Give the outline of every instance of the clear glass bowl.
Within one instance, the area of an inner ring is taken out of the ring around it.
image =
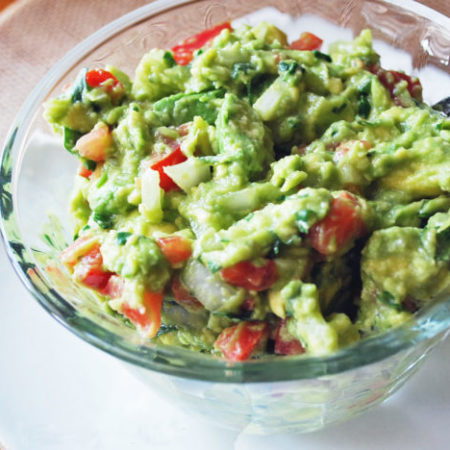
[[[44,230],[52,241],[69,240],[70,230],[67,208],[76,162],[53,137],[42,116],[42,102],[60,92],[82,67],[100,67],[111,63],[132,74],[142,54],[152,47],[170,47],[183,38],[226,20],[233,20],[275,3],[267,0],[251,1],[236,0],[224,2],[206,0],[192,1],[160,0],[134,11],[104,27],[74,48],[43,78],[28,98],[11,129],[4,148],[0,173],[1,227],[9,256],[19,277],[42,306],[65,327],[86,341],[126,362],[131,370],[153,387],[187,409],[225,426],[260,433],[291,431],[305,432],[346,420],[377,404],[392,394],[415,372],[431,349],[444,338],[450,326],[450,297],[438,299],[402,326],[325,357],[273,358],[233,364],[198,353],[140,342],[134,331],[103,311],[93,294],[73,284],[69,276],[59,269],[55,250],[45,245]],[[449,77],[450,19],[414,2],[405,0],[400,7],[392,1],[277,0],[276,7],[282,12],[301,17],[304,27],[331,40],[341,37],[340,33],[356,33],[366,27],[372,28],[378,47],[390,49],[393,63],[383,63],[388,68],[410,70],[422,77],[426,100],[433,102],[449,94]],[[62,233],[58,232],[56,220],[49,225],[48,213],[54,214],[62,225]]]

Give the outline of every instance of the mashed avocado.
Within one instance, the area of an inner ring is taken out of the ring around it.
[[[64,146],[80,160],[71,207],[75,231],[74,241],[60,256],[77,282],[98,292],[105,303],[146,339],[224,356],[233,362],[270,354],[326,354],[408,320],[416,311],[439,294],[450,291],[450,120],[422,102],[420,81],[403,73],[382,69],[372,46],[370,30],[363,31],[353,42],[336,42],[324,53],[317,47],[301,51],[289,45],[283,32],[268,23],[234,29],[227,22],[195,36],[169,50],[153,49],[141,58],[133,81],[117,68],[84,69],[68,90],[46,104],[46,118],[64,139]]]

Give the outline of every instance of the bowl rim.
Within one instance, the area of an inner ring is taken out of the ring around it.
[[[450,327],[450,296],[444,297],[424,308],[412,319],[394,329],[363,340],[329,355],[302,357],[267,357],[263,359],[232,363],[228,361],[177,347],[157,345],[137,345],[106,329],[90,319],[78,313],[35,269],[30,249],[22,242],[15,214],[16,199],[12,190],[17,184],[17,163],[13,168],[11,158],[24,143],[36,112],[56,82],[80,59],[87,55],[90,50],[126,28],[176,6],[194,2],[197,0],[158,0],[130,12],[104,26],[74,47],[54,65],[33,89],[22,106],[8,133],[2,152],[0,171],[2,181],[0,185],[0,229],[7,255],[15,271],[27,289],[48,313],[70,331],[85,341],[106,352],[134,365],[172,375],[206,381],[225,382],[262,382],[307,379],[344,372],[380,361],[427,340],[433,342]],[[450,25],[450,19],[438,12],[413,0],[403,0],[400,5],[394,0],[377,0],[412,12],[440,24]]]

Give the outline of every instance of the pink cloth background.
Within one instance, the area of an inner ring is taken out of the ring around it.
[[[102,26],[128,12],[150,2],[146,0],[95,0],[0,0],[0,145],[3,144],[7,132],[19,108],[32,88],[57,60],[80,41]],[[421,0],[422,3],[450,16],[450,0]]]

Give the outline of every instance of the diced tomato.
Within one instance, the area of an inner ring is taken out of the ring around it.
[[[191,61],[193,57],[194,51],[200,49],[208,42],[218,35],[222,30],[227,29],[232,30],[230,22],[225,22],[210,29],[201,32],[184,40],[183,42],[177,45],[172,48],[174,58],[178,65],[187,65]]]
[[[124,279],[121,277],[117,275],[112,275],[103,289],[101,293],[108,296],[113,299],[121,297],[123,292],[124,284]]]
[[[193,58],[193,52],[194,51],[182,49],[184,48],[180,46],[176,46],[172,48],[173,54],[173,56],[176,63],[183,66],[189,64]]]
[[[346,247],[352,240],[364,236],[366,229],[362,216],[361,206],[357,198],[352,194],[348,192],[342,192],[337,197],[332,200],[329,212],[325,218],[313,225],[309,231],[308,236],[311,246],[323,255],[328,255],[336,253]]]
[[[160,293],[150,292],[144,292],[143,306],[137,309],[131,308],[128,304],[124,303],[121,310],[126,317],[137,326],[144,337],[151,338],[155,337],[161,325],[161,314],[162,304],[164,296]]]
[[[184,307],[185,307],[189,310],[199,310],[204,308],[202,304],[193,296],[191,294],[183,284],[178,276],[174,276],[172,280],[171,287],[172,292],[177,303]]]
[[[96,244],[87,254],[80,258],[79,262],[74,266],[74,274],[76,279],[88,287],[98,290],[103,290],[114,273],[105,271],[102,267],[103,261],[100,251],[100,245]]]
[[[126,316],[132,323],[141,327],[146,327],[149,323],[149,317],[145,308],[146,307],[142,307],[142,312],[140,309],[132,308],[126,303],[124,303],[121,308],[122,314]]]
[[[79,153],[83,157],[96,162],[101,162],[105,160],[107,150],[112,146],[112,136],[108,126],[105,124],[101,123],[89,132],[78,139],[74,147]]]
[[[309,51],[315,50],[320,48],[323,42],[324,41],[312,33],[308,32],[303,32],[298,39],[290,44],[290,48],[294,50]]]
[[[294,337],[288,332],[286,320],[281,320],[276,332],[274,352],[277,354],[288,355],[296,355],[301,354],[305,352],[304,348],[300,341]]]
[[[418,100],[422,100],[422,87],[420,81],[417,77],[412,77],[400,72],[381,68],[379,64],[373,64],[368,67],[369,71],[376,75],[381,83],[384,85],[389,92],[391,97],[397,105],[402,106],[401,101],[395,93],[396,85],[401,81],[406,81],[408,91],[412,97]]]
[[[94,236],[82,236],[77,239],[70,245],[60,253],[59,258],[63,264],[71,268],[77,263],[80,258],[90,252],[93,248],[98,246],[98,239]]]
[[[173,236],[157,238],[156,241],[161,250],[171,265],[175,266],[187,260],[192,254],[192,249],[190,241],[180,236],[173,235]]]
[[[45,270],[48,275],[53,282],[58,283],[66,283],[67,281],[67,276],[63,271],[56,263],[52,261],[51,264],[47,265],[45,268]]]
[[[173,150],[176,150],[179,146],[179,144],[177,140],[167,136],[160,135],[160,137],[161,141]]]
[[[103,269],[93,268],[88,269],[88,266],[81,265],[86,271],[84,275],[84,278],[80,278],[80,281],[86,286],[96,290],[102,290],[106,285],[111,275],[111,273],[101,270]]]
[[[345,185],[345,189],[351,193],[354,194],[362,196],[362,188],[356,184],[350,183]]]
[[[111,91],[118,86],[123,87],[121,82],[111,73],[105,70],[99,69],[94,69],[87,72],[85,77],[87,85],[92,88],[99,87],[105,87],[106,91]]]
[[[255,296],[251,295],[247,295],[247,296],[241,306],[241,310],[246,311],[252,311],[255,309],[256,305],[256,300]]]
[[[181,150],[182,149],[178,146],[175,150],[164,156],[151,164],[150,168],[159,172],[160,180],[160,187],[166,192],[179,189],[179,188],[169,176],[164,172],[164,167],[178,164],[183,162],[187,160],[187,158]]]
[[[248,359],[257,350],[263,347],[268,336],[268,324],[263,322],[241,322],[236,325],[224,329],[219,336],[213,346],[222,352],[226,359],[233,361],[243,361]]]
[[[161,325],[161,313],[162,305],[164,297],[162,293],[146,292],[144,295],[144,303],[146,308],[150,315],[151,324],[148,330],[148,337],[154,337],[158,331]]]
[[[228,283],[248,290],[261,291],[268,289],[278,278],[278,273],[275,261],[266,259],[262,266],[256,266],[250,261],[242,261],[230,267],[221,270],[221,277]]]
[[[402,304],[403,308],[407,311],[411,313],[415,313],[420,307],[419,304],[420,302],[416,299],[410,296],[408,296],[403,300]]]
[[[338,160],[342,158],[351,148],[360,143],[366,150],[368,150],[372,147],[372,143],[366,140],[350,140],[348,141],[342,142],[338,144],[335,144],[334,152],[335,156]]]
[[[78,171],[78,175],[85,178],[90,179],[88,178],[92,175],[93,171],[88,169],[82,164],[81,164]]]
[[[177,130],[180,137],[186,136],[189,132],[190,129],[192,125],[192,122],[188,122],[182,124],[177,127]]]

